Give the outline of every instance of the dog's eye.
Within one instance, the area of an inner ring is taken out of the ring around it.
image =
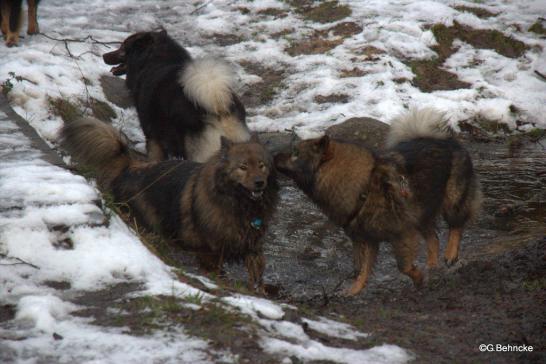
[[[263,170],[264,169],[266,168],[266,165],[262,162],[259,163],[259,168]]]
[[[240,170],[245,171],[246,171],[248,167],[246,166],[248,165],[243,165],[245,164],[239,166],[239,168]]]

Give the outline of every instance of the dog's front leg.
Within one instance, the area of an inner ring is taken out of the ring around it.
[[[257,292],[265,295],[265,290],[263,282],[263,273],[265,269],[265,257],[262,252],[261,254],[250,254],[245,257],[245,264],[248,274],[248,285],[250,290],[256,290]]]
[[[378,243],[374,242],[358,242],[353,244],[353,255],[355,266],[359,272],[357,277],[349,289],[345,293],[344,295],[353,296],[359,293],[366,285],[368,279],[373,269],[376,259],[378,251]]]

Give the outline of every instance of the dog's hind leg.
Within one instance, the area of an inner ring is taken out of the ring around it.
[[[264,254],[250,254],[245,257],[245,264],[248,274],[248,284],[250,290],[257,290],[260,294],[265,294],[264,286],[263,281],[263,273],[265,269],[266,262]]]
[[[358,274],[355,280],[345,294],[353,296],[359,293],[366,285],[369,277],[373,270],[378,252],[378,243],[374,242],[357,242],[353,244],[353,256],[355,265],[358,269]]]
[[[438,266],[439,248],[439,239],[434,227],[430,227],[423,230],[422,233],[426,241],[427,249],[427,268],[434,268]]]
[[[32,35],[32,34],[36,34],[39,32],[39,28],[37,20],[37,9],[39,1],[40,0],[29,0],[27,1],[28,5],[28,21],[27,34]]]
[[[393,244],[394,252],[396,258],[399,271],[410,277],[417,288],[421,287],[423,282],[423,274],[420,269],[416,267],[414,263],[417,253],[419,245],[419,233],[415,231],[404,236]]]
[[[460,243],[465,225],[477,215],[481,205],[482,196],[478,179],[474,174],[471,160],[469,155],[465,152],[461,152],[454,155],[452,165],[452,170],[446,185],[446,191],[442,208],[442,213],[445,220],[449,227],[449,236],[444,258],[446,264],[450,266],[458,260]]]

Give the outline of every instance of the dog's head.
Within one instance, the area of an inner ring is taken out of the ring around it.
[[[285,174],[294,180],[302,189],[306,190],[312,187],[315,174],[321,164],[331,158],[331,151],[330,138],[326,135],[320,138],[305,140],[291,146],[290,151],[278,153],[275,157],[275,165],[279,171]]]
[[[274,189],[276,185],[275,169],[272,158],[263,145],[258,142],[255,135],[249,142],[241,143],[233,143],[223,136],[221,139],[220,160],[222,166],[221,171],[224,182],[232,186],[246,198],[255,201],[260,201],[269,189]]]
[[[152,47],[156,43],[162,41],[167,36],[167,32],[164,30],[154,32],[140,32],[132,35],[125,39],[117,50],[103,54],[103,59],[106,64],[116,66],[111,69],[111,73],[117,76],[125,74],[127,70],[126,64],[127,58],[130,54],[143,51]]]

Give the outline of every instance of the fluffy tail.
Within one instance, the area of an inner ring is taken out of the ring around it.
[[[401,142],[416,138],[421,138],[425,137],[439,139],[446,139],[453,136],[453,132],[445,116],[445,114],[433,108],[424,108],[420,109],[413,109],[404,114],[399,116],[392,120],[390,131],[387,137],[387,146],[393,146]]]
[[[130,165],[131,161],[129,149],[125,140],[122,134],[111,126],[95,118],[85,117],[65,124],[61,131],[61,144],[71,155],[78,162],[95,171],[99,182],[103,187],[110,188],[111,182],[126,168]]]
[[[211,58],[195,59],[185,67],[181,75],[179,81],[186,96],[193,102],[213,114],[221,114],[228,113],[232,102],[232,92],[234,84],[234,72],[228,64],[222,61]]]

